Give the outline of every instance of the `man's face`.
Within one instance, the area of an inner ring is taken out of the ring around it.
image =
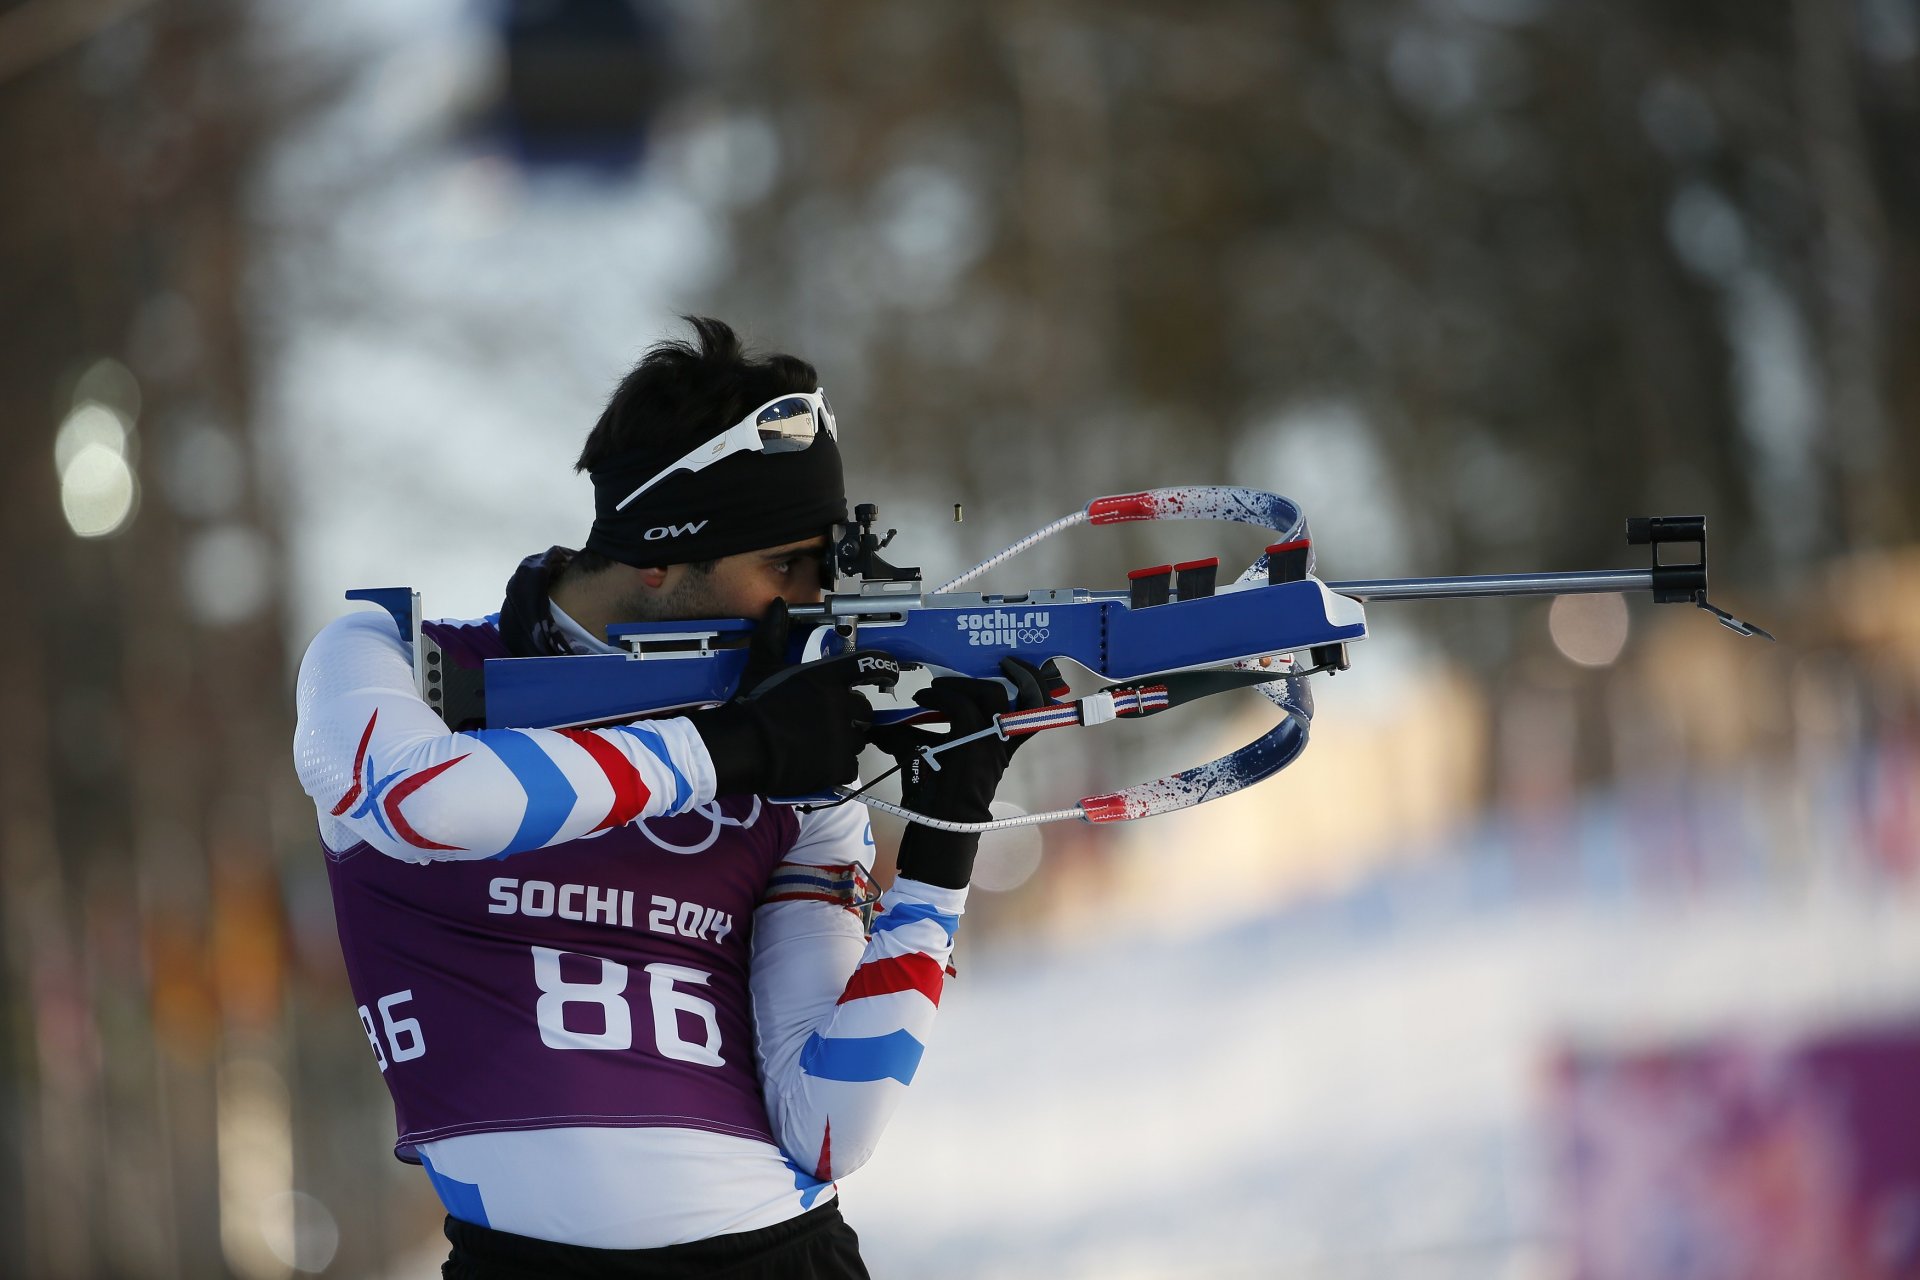
[[[710,572],[701,572],[686,564],[669,566],[666,578],[654,599],[653,610],[663,619],[743,618],[758,621],[776,596],[791,604],[819,603],[823,590],[823,561],[829,542],[824,535],[771,548],[737,554],[716,560]]]

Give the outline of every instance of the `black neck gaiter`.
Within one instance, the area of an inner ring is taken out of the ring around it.
[[[557,656],[570,654],[571,650],[552,618],[549,602],[550,590],[575,553],[557,545],[546,552],[527,557],[510,577],[499,617],[499,629],[502,640],[513,657]]]

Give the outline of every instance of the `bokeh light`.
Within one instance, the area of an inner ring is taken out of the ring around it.
[[[63,421],[55,437],[54,462],[56,473],[63,473],[81,450],[90,445],[100,445],[122,455],[128,454],[131,446],[131,425],[119,411],[99,402],[83,399]]]
[[[71,531],[82,538],[101,538],[116,533],[132,518],[138,503],[134,428],[142,402],[139,385],[133,374],[117,361],[104,357],[91,364],[74,385],[73,406],[54,435],[53,460],[59,480],[62,511]]]
[[[129,423],[139,421],[143,395],[138,379],[126,365],[110,357],[103,357],[90,364],[76,382],[73,394],[74,404],[80,405],[90,402],[111,408]]]
[[[229,515],[243,496],[248,461],[242,443],[232,432],[202,420],[190,420],[179,424],[170,444],[159,459],[159,481],[169,502],[180,514],[197,519],[216,519]]]
[[[268,1197],[261,1205],[262,1235],[269,1249],[277,1259],[295,1271],[309,1274],[324,1272],[331,1264],[339,1248],[340,1230],[335,1216],[320,1199],[303,1191],[291,1190]]]
[[[1624,648],[1630,629],[1629,614],[1623,597],[1616,594],[1561,596],[1551,604],[1548,619],[1550,635],[1557,650],[1570,661],[1585,667],[1604,667],[1615,663]]]
[[[985,833],[981,838],[975,863],[972,883],[975,887],[990,892],[1007,892],[1023,886],[1041,866],[1044,839],[1038,826],[1026,826]],[[992,816],[997,819],[1022,816],[1025,811],[1010,802],[997,799],[991,805]]]
[[[211,626],[226,626],[243,622],[256,615],[267,603],[272,583],[272,551],[265,538],[255,528],[227,523],[196,535],[185,550],[184,579],[187,600],[196,616]]]
[[[71,531],[84,538],[106,537],[119,531],[133,515],[139,488],[126,454],[103,442],[91,442],[81,445],[60,471],[61,507]]]

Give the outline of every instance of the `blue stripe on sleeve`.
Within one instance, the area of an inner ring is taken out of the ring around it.
[[[474,733],[494,752],[515,776],[528,800],[521,824],[504,852],[515,853],[541,847],[549,843],[568,818],[578,798],[575,790],[560,769],[533,740],[517,729]]]
[[[799,1057],[802,1071],[815,1078],[849,1082],[870,1082],[891,1078],[906,1086],[911,1083],[924,1052],[924,1046],[906,1030],[900,1029],[883,1036],[858,1038],[825,1038],[816,1033],[810,1036]]]
[[[958,921],[957,914],[944,913],[931,904],[917,903],[909,903],[898,905],[893,905],[874,919],[870,932],[875,934],[899,928],[923,920],[931,921],[943,929],[951,942],[957,929]]]
[[[681,812],[691,798],[691,787],[689,781],[673,761],[664,741],[657,731],[629,726],[619,726],[620,731],[635,737],[656,756],[672,777],[676,789],[668,812],[675,814]]]

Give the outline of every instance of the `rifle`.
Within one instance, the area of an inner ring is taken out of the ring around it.
[[[1280,723],[1247,745],[1202,765],[1078,801],[1070,807],[976,823],[945,822],[843,786],[826,796],[785,798],[789,804],[832,804],[850,800],[943,830],[977,832],[1074,819],[1097,823],[1136,820],[1230,795],[1280,772],[1304,751],[1314,710],[1308,677],[1349,669],[1349,646],[1368,635],[1364,604],[1376,601],[1650,591],[1656,603],[1693,603],[1742,636],[1774,637],[1707,602],[1706,520],[1701,516],[1636,517],[1626,521],[1627,542],[1650,549],[1646,568],[1325,582],[1315,577],[1313,543],[1299,505],[1277,494],[1236,487],[1187,485],[1098,498],[924,594],[920,569],[893,566],[880,556],[898,530],[876,535],[877,506],[860,503],[852,521],[836,527],[828,553],[831,586],[821,604],[794,606],[791,661],[803,662],[861,647],[886,650],[905,667],[997,680],[1006,655],[1053,666],[1065,687],[1048,707],[1003,713],[988,732],[1007,737],[1135,719],[1229,690],[1255,687],[1281,711]],[[754,623],[738,619],[619,624],[608,629],[615,654],[487,659],[479,673],[450,664],[422,631],[419,594],[403,587],[347,592],[389,610],[413,651],[420,694],[452,728],[482,723],[488,729],[592,727],[722,703],[737,692]],[[1004,594],[955,590],[1068,527],[1165,520],[1210,520],[1256,525],[1273,535],[1264,552],[1232,581],[1220,584],[1218,558],[1135,569],[1125,590],[1050,588]],[[930,714],[916,707],[877,711],[878,724],[898,723]],[[1697,557],[1662,561],[1662,548],[1695,545]]]

